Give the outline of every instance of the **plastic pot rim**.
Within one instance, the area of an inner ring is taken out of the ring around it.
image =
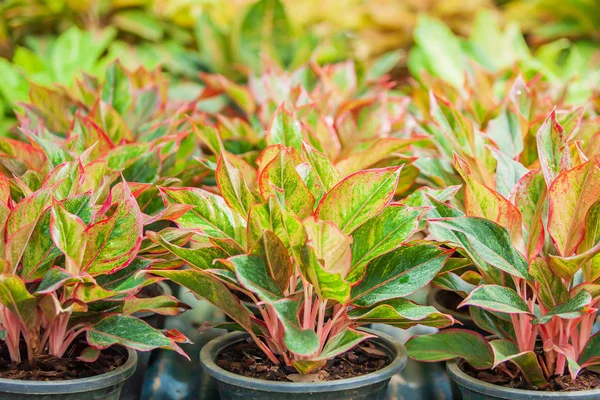
[[[54,395],[76,393],[83,393],[101,389],[115,385],[125,381],[134,373],[138,357],[136,351],[128,348],[120,347],[123,353],[126,351],[128,357],[126,362],[122,365],[113,370],[103,374],[85,378],[56,381],[36,381],[26,380],[4,379],[0,378],[0,393],[39,395]]]
[[[472,377],[467,374],[460,369],[460,365],[464,361],[450,360],[447,363],[447,369],[449,377],[459,385],[464,387],[472,391],[485,395],[494,396],[498,398],[511,399],[535,400],[536,398],[543,399],[549,398],[562,399],[583,399],[600,398],[600,389],[587,390],[579,391],[557,392],[529,390],[510,388],[485,382]]]
[[[377,336],[371,340],[384,347],[394,358],[390,364],[380,370],[361,376],[345,379],[320,382],[310,382],[304,383],[272,381],[250,378],[227,371],[216,364],[214,360],[221,351],[231,345],[249,337],[246,332],[234,332],[223,335],[212,340],[203,347],[200,353],[200,362],[207,372],[218,381],[255,390],[286,393],[319,393],[341,391],[366,386],[387,380],[404,368],[407,362],[407,353],[404,346],[391,336],[380,332],[368,329],[359,329]]]

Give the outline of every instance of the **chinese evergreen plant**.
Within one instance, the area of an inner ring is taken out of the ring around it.
[[[0,333],[13,361],[18,363],[26,359],[32,367],[41,356],[64,357],[74,341],[85,339],[89,347],[77,356],[86,361],[94,361],[102,350],[117,344],[144,351],[156,348],[168,348],[184,354],[176,343],[187,340],[177,331],[160,332],[132,314],[141,311],[150,311],[174,316],[188,307],[171,296],[136,297],[142,288],[158,280],[145,274],[151,262],[139,253],[143,242],[144,218],[128,184],[120,179],[118,173],[110,173],[106,161],[89,161],[92,148],[75,160],[58,165],[40,182],[0,174],[0,227],[4,239],[0,245]],[[26,346],[26,356],[21,351],[23,342]]]
[[[453,290],[465,297],[461,306],[469,306],[473,321],[483,330],[493,334],[496,338],[485,338],[477,333],[459,329],[452,329],[435,334],[412,338],[407,345],[410,355],[418,360],[433,361],[461,358],[477,369],[497,368],[511,376],[517,374],[505,364],[510,361],[515,364],[528,383],[539,388],[545,388],[551,376],[569,373],[574,380],[583,369],[597,370],[600,359],[600,335],[591,335],[597,312],[599,280],[598,264],[600,249],[600,239],[597,233],[600,198],[600,168],[594,151],[588,158],[578,139],[579,121],[568,130],[558,122],[557,113],[553,112],[538,129],[535,139],[538,161],[528,168],[504,154],[496,169],[494,186],[485,186],[474,173],[471,165],[459,156],[455,156],[455,167],[464,180],[464,212],[430,198],[429,228],[431,237],[448,244],[464,257],[463,262],[448,263],[436,281],[446,289]],[[469,264],[475,267],[465,272],[464,267]]]
[[[183,270],[152,270],[152,274],[171,279],[217,306],[234,321],[237,328],[246,331],[274,364],[284,363],[304,374],[317,371],[329,360],[373,335],[355,328],[378,321],[405,328],[418,324],[443,327],[452,323],[452,319],[427,306],[419,306],[404,298],[427,284],[440,270],[450,252],[430,243],[409,240],[419,229],[419,222],[426,210],[393,202],[402,167],[391,167],[362,170],[344,177],[328,158],[300,140],[301,149],[277,144],[268,146],[258,158],[258,167],[253,181],[246,180],[242,172],[234,166],[227,151],[220,151],[216,169],[216,180],[221,196],[199,188],[159,188],[166,206],[174,204],[192,206],[190,210],[173,218],[182,234],[188,233],[193,246],[189,247],[174,243],[161,233],[148,232],[148,237],[191,267]],[[256,305],[258,312],[255,316],[240,300],[242,293]],[[215,146],[221,147],[220,137],[214,135]]]

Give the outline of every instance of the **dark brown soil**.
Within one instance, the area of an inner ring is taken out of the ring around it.
[[[7,379],[38,381],[57,381],[86,378],[103,374],[115,369],[125,363],[127,356],[120,353],[116,350],[112,349],[108,349],[101,352],[97,360],[93,362],[84,362],[77,359],[81,352],[87,345],[82,339],[70,347],[63,358],[58,358],[48,355],[43,355],[37,358],[34,366],[30,365],[26,360],[19,364],[11,362],[7,348],[4,342],[0,342],[0,378]],[[21,356],[26,359],[26,349],[22,346]]]
[[[253,342],[245,342],[226,348],[218,357],[215,363],[225,370],[248,377],[272,381],[297,381],[298,373],[293,367],[288,367],[283,362],[279,365],[273,364]],[[324,368],[308,377],[309,381],[329,381],[350,378],[363,375],[377,371],[389,365],[391,361],[385,352],[373,343],[369,341],[365,341],[354,348],[328,361]]]
[[[588,370],[584,370],[578,375],[577,379],[573,382],[568,374],[561,376],[554,376],[549,379],[549,386],[543,389],[541,389],[535,386],[528,384],[518,369],[513,364],[506,364],[510,372],[517,377],[514,379],[504,372],[500,370],[486,370],[480,371],[473,368],[466,363],[462,363],[461,369],[470,376],[482,381],[493,384],[506,387],[528,390],[537,390],[557,392],[580,391],[585,390],[600,389],[600,374]]]

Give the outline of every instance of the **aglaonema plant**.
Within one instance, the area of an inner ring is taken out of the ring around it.
[[[0,228],[4,239],[0,244],[0,334],[9,351],[11,360],[18,363],[28,360],[25,365],[34,366],[41,356],[64,357],[75,341],[86,340],[89,347],[76,356],[85,361],[94,361],[102,350],[117,344],[143,351],[159,348],[167,348],[183,353],[176,343],[187,340],[176,330],[164,332],[155,329],[131,314],[141,311],[150,311],[174,316],[187,308],[172,296],[136,297],[142,288],[158,280],[145,274],[151,262],[141,256],[144,218],[129,187],[116,172],[111,174],[103,161],[87,161],[89,151],[73,161],[62,163],[51,171],[42,183],[0,174]],[[24,342],[26,349],[25,355],[20,351]]]
[[[198,188],[160,188],[165,205],[175,204],[193,206],[189,211],[172,219],[183,233],[189,233],[194,246],[186,247],[173,243],[161,233],[148,232],[148,237],[191,268],[182,270],[153,270],[152,274],[170,279],[217,306],[234,321],[234,328],[246,331],[272,363],[292,366],[302,375],[318,371],[326,362],[372,336],[356,328],[369,323],[380,322],[404,328],[419,324],[442,327],[452,324],[452,318],[438,312],[432,307],[418,305],[404,298],[427,284],[440,270],[450,252],[431,243],[409,240],[417,230],[425,209],[409,207],[392,201],[400,175],[401,166],[362,170],[344,178],[326,156],[304,143],[300,153],[292,147],[277,145],[267,147],[260,156],[263,161],[254,181],[246,181],[241,171],[234,167],[225,151],[218,158],[216,177],[221,196]],[[258,309],[256,315],[243,305],[240,295],[245,295]]]
[[[479,181],[465,160],[455,156],[455,167],[464,180],[464,212],[432,199],[428,202],[433,208],[428,214],[430,235],[456,249],[464,258],[448,263],[434,282],[445,289],[454,291],[465,297],[461,306],[469,306],[473,321],[483,330],[496,336],[490,339],[471,331],[452,329],[435,334],[412,338],[407,344],[410,356],[423,361],[436,361],[461,358],[477,369],[495,369],[517,379],[519,374],[532,386],[545,389],[552,377],[567,374],[574,380],[583,369],[597,370],[600,363],[600,335],[592,335],[592,327],[596,318],[600,284],[600,243],[597,231],[600,206],[600,165],[596,156],[588,159],[576,144],[572,143],[553,112],[543,123],[537,132],[536,141],[539,161],[534,168],[529,168],[505,155],[501,155],[495,174],[495,184],[492,188]],[[514,363],[519,370],[508,368],[506,363]],[[470,264],[475,268],[464,272],[464,267]]]

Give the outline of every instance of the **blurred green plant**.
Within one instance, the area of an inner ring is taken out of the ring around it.
[[[566,103],[576,105],[583,104],[593,93],[594,88],[600,83],[600,75],[595,58],[599,46],[584,42],[571,42],[565,38],[545,44],[534,50],[530,49],[516,22],[509,22],[502,28],[499,17],[485,10],[478,14],[469,37],[464,39],[457,36],[447,27],[441,21],[422,15],[414,32],[415,45],[411,51],[408,62],[409,70],[413,76],[426,85],[427,75],[440,78],[449,83],[459,90],[463,90],[468,80],[472,81],[479,68],[508,77],[515,75],[509,70],[516,66],[527,80],[539,75],[553,86],[556,92],[565,92]],[[504,88],[504,79],[498,79],[497,88]]]

